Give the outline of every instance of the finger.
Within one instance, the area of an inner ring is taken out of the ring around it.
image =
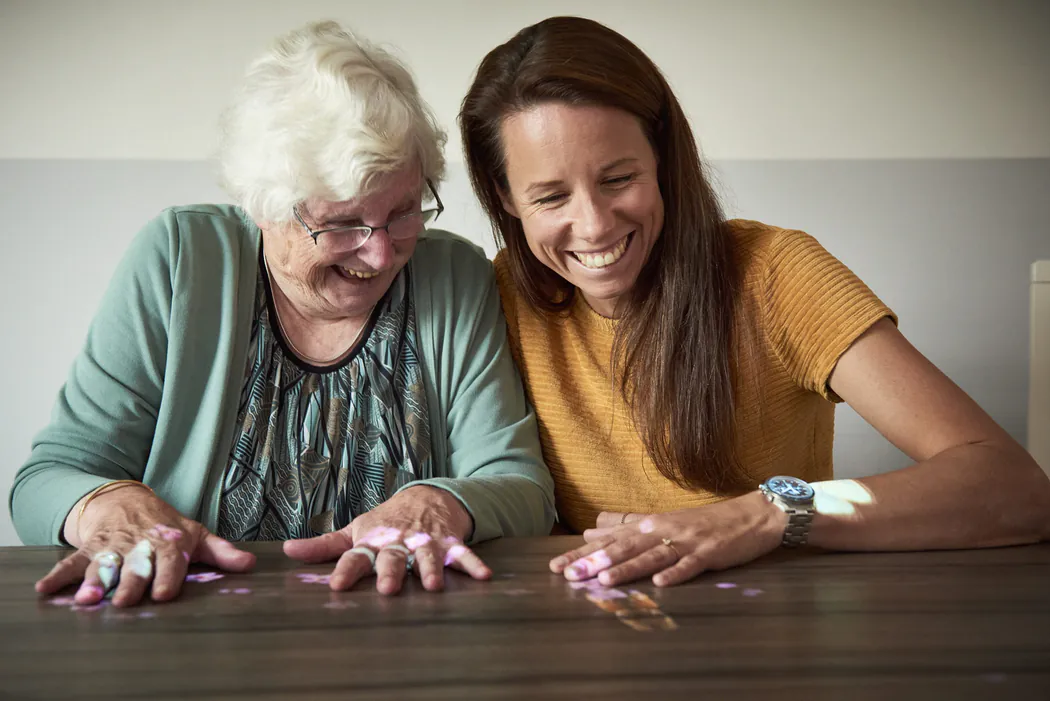
[[[99,580],[105,592],[109,592],[115,588],[119,581],[122,558],[115,551],[108,550],[97,553],[92,560],[97,566],[96,572]]]
[[[120,573],[120,580],[113,598],[113,605],[119,607],[132,606],[140,601],[147,587],[152,582],[154,571],[154,547],[148,539],[141,539],[124,558],[124,564]],[[90,577],[91,567],[88,572]]]
[[[589,543],[599,540],[608,536],[621,526],[617,526],[589,529],[584,530],[583,535],[585,541]]]
[[[151,598],[155,601],[167,601],[176,597],[180,591],[185,578],[188,567],[188,563],[179,549],[173,545],[161,547],[156,553],[155,560],[155,566],[156,570],[151,591]]]
[[[82,551],[77,551],[61,560],[43,577],[35,583],[35,591],[41,594],[51,594],[65,587],[82,580],[90,560]]]
[[[85,569],[83,580],[74,596],[74,600],[77,605],[82,605],[89,606],[99,603],[104,597],[106,593],[106,588],[100,579],[98,571],[99,565],[97,560],[92,559]]]
[[[552,559],[549,564],[551,571],[557,574],[561,574],[570,564],[585,557],[601,549],[602,547],[615,541],[615,539],[608,536],[597,541],[589,542],[582,546]]]
[[[691,580],[705,571],[705,558],[696,554],[688,554],[680,559],[676,564],[657,573],[652,580],[655,585],[660,587],[673,586]]]
[[[441,591],[444,587],[444,565],[439,556],[439,549],[436,543],[428,542],[427,544],[416,548],[414,552],[415,558],[415,569],[424,588],[428,591]]]
[[[622,583],[630,582],[663,570],[675,564],[678,560],[677,554],[669,547],[660,542],[657,546],[648,549],[633,557],[602,572],[598,576],[599,583],[608,587],[614,587]]]
[[[407,569],[406,567],[407,555],[399,549],[387,547],[380,550],[376,561],[376,573],[377,579],[376,588],[379,593],[386,595],[395,595],[401,590]]]
[[[195,560],[232,572],[248,572],[255,566],[256,556],[238,548],[230,542],[204,530],[205,535],[198,545]]]
[[[639,536],[629,531],[618,530],[616,535],[607,537],[592,544],[603,546],[566,566],[564,570],[564,576],[570,580],[582,580],[596,576],[601,572],[641,554],[650,548],[655,547],[651,536]]]
[[[492,572],[482,560],[471,549],[459,542],[447,546],[445,553],[444,565],[460,570],[475,579],[484,580],[491,578]]]
[[[373,560],[361,552],[352,549],[346,551],[339,559],[330,577],[329,584],[331,589],[337,591],[350,589],[361,579],[372,574],[374,570],[373,565]]]
[[[284,542],[283,548],[284,552],[288,557],[308,563],[317,563],[333,561],[338,559],[355,544],[347,531],[339,530],[311,538],[290,540]]]

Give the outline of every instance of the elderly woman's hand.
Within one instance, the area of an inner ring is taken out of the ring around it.
[[[346,590],[374,571],[377,577],[377,590],[384,595],[400,592],[407,569],[415,570],[426,590],[439,592],[444,586],[444,567],[453,567],[477,579],[488,579],[492,573],[479,557],[463,544],[473,527],[471,516],[453,495],[442,489],[421,485],[403,490],[374,509],[358,517],[344,529],[313,538],[287,541],[283,549],[289,557],[312,563],[338,560],[330,579],[332,590]]]
[[[597,576],[600,584],[611,587],[651,575],[656,586],[671,586],[685,582],[708,570],[720,570],[746,563],[774,550],[781,544],[787,516],[758,491],[744,496],[712,505],[653,515],[604,513],[598,517],[598,527],[583,532],[588,544],[550,560],[550,569],[573,581],[588,579]]]
[[[100,494],[90,501],[81,516],[79,502],[67,518],[65,531],[67,540],[79,550],[62,560],[44,577],[36,583],[36,591],[42,594],[51,594],[71,584],[82,582],[74,597],[77,604],[92,605],[100,602],[109,590],[115,589],[112,600],[116,607],[130,606],[140,601],[149,587],[153,601],[166,601],[178,595],[190,563],[199,561],[228,571],[241,572],[250,570],[255,562],[255,556],[210,533],[204,526],[179,514],[176,510],[144,488],[129,485]]]

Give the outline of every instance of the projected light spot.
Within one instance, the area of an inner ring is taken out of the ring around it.
[[[215,572],[202,572],[204,573],[190,574],[186,575],[185,581],[192,582],[205,583],[215,581],[223,578],[225,575]]]

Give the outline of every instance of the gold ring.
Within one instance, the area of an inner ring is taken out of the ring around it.
[[[671,549],[675,556],[676,561],[682,559],[680,554],[675,547],[672,540],[668,538],[662,538],[662,543],[666,546]]]

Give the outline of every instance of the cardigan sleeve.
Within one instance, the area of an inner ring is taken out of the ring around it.
[[[171,279],[169,261],[173,259],[172,247],[177,243],[174,214],[169,210],[146,225],[131,244],[114,275],[89,328],[86,343],[75,360],[53,406],[50,423],[34,437],[29,457],[17,473],[8,499],[16,531],[26,545],[63,544],[62,531],[69,511],[87,492],[111,480],[142,479],[152,443],[162,391],[167,345],[167,311],[171,306]]]
[[[455,237],[428,241],[427,263],[417,266],[419,303],[416,308],[432,318],[420,319],[420,330],[429,337],[420,340],[434,345],[436,377],[429,378],[435,386],[439,405],[430,410],[444,412],[447,442],[446,465],[434,467],[440,476],[405,486],[424,484],[444,489],[456,496],[475,520],[471,543],[504,536],[547,536],[555,519],[553,480],[542,458],[535,415],[528,403],[511,354],[492,265],[475,246]]]

